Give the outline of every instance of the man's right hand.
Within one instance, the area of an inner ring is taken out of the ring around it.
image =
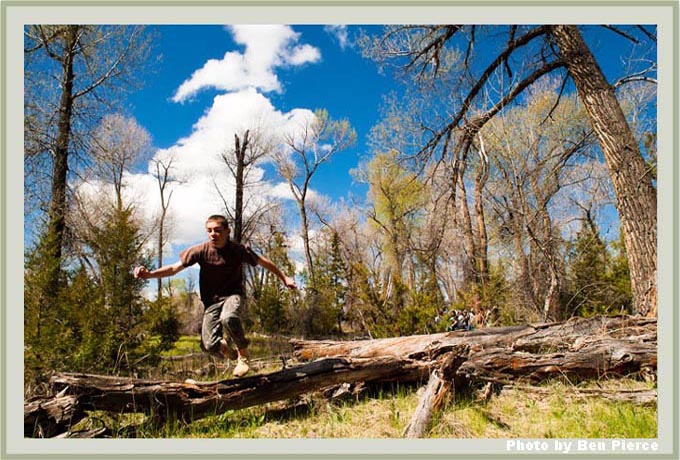
[[[135,268],[134,267],[133,274],[135,278],[148,279],[150,274],[150,273],[146,267],[142,266],[139,266]]]

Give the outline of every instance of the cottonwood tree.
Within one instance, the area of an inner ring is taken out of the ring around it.
[[[306,119],[297,131],[284,136],[285,148],[275,154],[278,172],[286,181],[297,204],[301,221],[301,235],[303,242],[308,275],[313,286],[315,277],[313,257],[310,242],[310,217],[308,213],[308,204],[311,180],[321,165],[331,160],[332,156],[351,146],[356,141],[356,134],[348,120],[334,120],[330,118],[326,110],[319,109],[315,111],[314,115]]]
[[[84,151],[88,140],[83,134],[101,112],[101,107],[115,104],[120,92],[132,88],[142,64],[148,64],[149,36],[141,26],[57,25],[31,25],[24,28],[25,86],[25,142],[29,163],[36,158],[42,167],[51,166],[46,232],[42,237],[42,247],[51,258],[57,261],[46,285],[47,297],[57,292],[66,230],[68,171],[73,169],[73,154]]]
[[[371,207],[368,211],[369,222],[374,225],[383,242],[382,247],[387,269],[384,274],[384,284],[390,302],[396,316],[406,303],[406,291],[415,287],[415,272],[413,260],[412,241],[420,223],[427,193],[423,184],[419,182],[415,174],[405,169],[397,163],[395,150],[373,157],[365,166],[365,180],[369,187],[368,197]]]
[[[603,153],[617,197],[617,206],[630,262],[635,312],[656,315],[657,236],[656,195],[644,157],[615,95],[613,85],[607,81],[599,65],[586,43],[578,26],[568,25],[510,26],[434,25],[430,26],[389,26],[382,36],[365,41],[364,49],[381,62],[394,61],[400,63],[403,71],[413,73],[423,78],[435,78],[441,69],[447,70],[452,56],[460,62],[460,73],[451,89],[460,94],[460,101],[445,122],[422,127],[428,138],[418,153],[421,161],[453,155],[470,150],[475,137],[486,123],[514,101],[529,87],[546,76],[558,72],[574,82],[580,100],[586,109]],[[504,75],[507,81],[494,101],[485,106],[480,99],[492,78]],[[483,46],[493,56],[490,62],[475,66],[476,50]],[[655,33],[640,26],[632,30],[642,33],[642,39],[655,46]],[[634,40],[630,33],[620,33]],[[446,78],[451,78],[450,72],[444,72]],[[498,40],[502,33],[506,40]]]

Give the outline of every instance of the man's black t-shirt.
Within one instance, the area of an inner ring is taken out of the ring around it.
[[[253,266],[257,265],[259,256],[247,246],[230,241],[222,248],[217,248],[208,241],[188,248],[180,253],[180,260],[185,267],[198,263],[200,267],[199,278],[200,296],[205,307],[220,301],[229,296],[237,294],[244,295],[243,276],[242,264],[247,263]]]

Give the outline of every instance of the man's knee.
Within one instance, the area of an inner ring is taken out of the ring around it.
[[[200,341],[200,347],[202,351],[215,355],[215,354],[219,354],[220,350],[219,345],[219,341],[210,341],[206,342],[204,338]]]

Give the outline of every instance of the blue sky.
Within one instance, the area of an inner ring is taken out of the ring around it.
[[[298,42],[311,45],[320,51],[319,61],[292,66],[284,66],[275,71],[282,87],[280,92],[258,90],[269,99],[276,109],[285,112],[298,108],[314,109],[325,108],[333,119],[348,118],[357,133],[357,143],[349,149],[334,157],[331,163],[320,169],[313,185],[319,193],[335,197],[346,195],[346,191],[352,189],[357,193],[364,193],[366,188],[353,182],[349,170],[356,166],[360,156],[366,153],[365,146],[369,130],[378,120],[378,110],[384,93],[390,89],[392,80],[389,76],[379,74],[374,63],[361,57],[357,49],[350,44],[341,43],[336,33],[321,26],[292,26],[293,31],[300,34]],[[158,68],[142,91],[136,92],[130,99],[132,113],[140,124],[150,132],[157,148],[170,148],[181,138],[193,133],[193,126],[212,104],[215,96],[226,91],[206,87],[185,102],[176,102],[171,99],[181,84],[210,59],[222,59],[226,52],[235,51],[242,52],[245,46],[235,43],[232,34],[222,26],[159,26],[153,28],[161,35],[157,50],[163,56]]]
[[[154,158],[174,158],[178,173],[184,176],[184,182],[177,188],[170,208],[175,222],[170,257],[176,255],[178,249],[204,239],[203,223],[206,216],[222,210],[211,181],[218,182],[223,192],[230,196],[231,185],[227,177],[212,177],[220,167],[214,160],[221,149],[233,147],[233,132],[265,117],[272,128],[279,133],[294,129],[316,108],[326,108],[333,119],[347,118],[357,133],[357,142],[353,147],[334,156],[332,162],[322,165],[310,186],[316,194],[338,200],[351,194],[361,200],[367,191],[365,186],[355,183],[350,172],[369,151],[367,145],[369,131],[379,121],[380,107],[384,95],[396,88],[392,76],[380,74],[375,63],[363,58],[351,39],[356,35],[357,27],[299,26],[274,25],[270,26],[165,25],[152,27],[159,35],[155,52],[163,56],[155,73],[148,76],[143,89],[132,94],[129,100],[130,114],[151,134],[156,151]],[[600,27],[584,27],[584,35],[610,82],[623,75],[622,61],[629,56],[630,41]],[[130,178],[131,192],[136,196],[143,196],[150,215],[158,209],[156,184],[148,173],[149,163],[142,163]],[[272,174],[271,166],[264,165],[260,170],[263,186],[257,193],[290,201],[279,178]]]

